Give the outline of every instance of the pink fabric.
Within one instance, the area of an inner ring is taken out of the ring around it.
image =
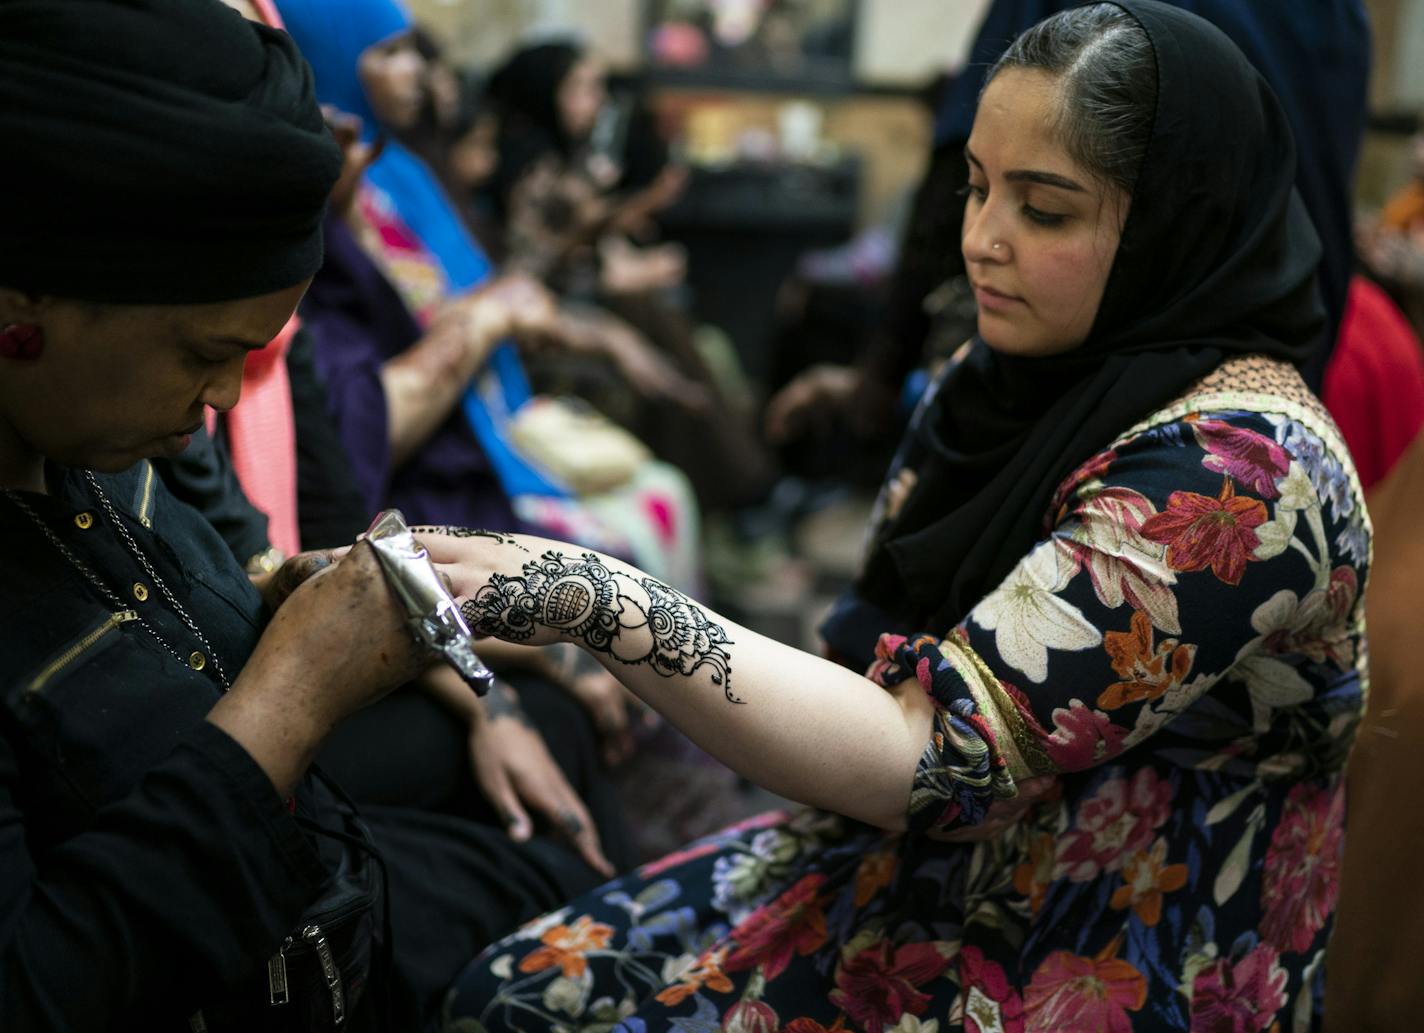
[[[272,0],[251,0],[252,5],[262,22],[274,28],[285,28],[280,14]]]
[[[384,192],[363,181],[356,191],[356,207],[360,215],[358,238],[363,248],[384,272],[419,323],[427,328],[447,299],[449,285],[437,258],[403,220],[390,199]]]
[[[269,518],[268,541],[288,557],[300,551],[297,510],[296,446],[294,416],[285,356],[300,322],[294,314],[275,338],[264,348],[250,353],[246,358],[239,404],[222,416],[234,470],[247,498]],[[208,431],[215,429],[219,414],[208,410]]]
[[[1410,324],[1381,288],[1358,275],[1352,279],[1336,347],[1325,372],[1322,399],[1335,420],[1354,459],[1363,487],[1368,490],[1385,477],[1424,425],[1424,353]]]
[[[677,538],[675,520],[671,499],[653,496],[645,500],[644,505],[656,533],[662,545],[669,546],[674,544]]]

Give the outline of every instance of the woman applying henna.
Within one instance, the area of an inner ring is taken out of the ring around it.
[[[284,597],[275,581],[257,590],[212,528],[163,489],[147,459],[181,451],[208,406],[224,411],[236,404],[245,357],[285,325],[322,258],[321,217],[340,162],[312,92],[311,73],[285,34],[249,23],[214,0],[16,1],[0,5],[0,129],[8,146],[0,177],[5,239],[0,265],[0,676],[0,1029],[41,1030],[308,1028],[307,1008],[351,1030],[419,1027],[455,970],[483,943],[580,887],[559,891],[554,842],[511,843],[504,834],[442,817],[369,812],[361,822],[332,785],[307,771],[317,748],[336,722],[410,678],[423,664],[366,545],[341,558],[304,556],[302,570],[324,570]],[[330,983],[313,970],[324,950],[338,971]]]

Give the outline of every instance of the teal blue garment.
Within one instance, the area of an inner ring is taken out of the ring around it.
[[[413,22],[398,0],[276,0],[287,29],[314,70],[318,100],[362,119],[364,138],[373,140],[381,128],[357,75],[357,60],[366,48],[410,29]],[[473,288],[489,277],[492,265],[471,236],[433,173],[419,158],[389,137],[380,158],[366,171],[367,181],[389,197],[398,216],[439,262],[453,293]],[[509,497],[531,494],[567,497],[570,492],[520,454],[509,439],[507,418],[530,399],[531,389],[515,348],[505,343],[492,353],[483,391],[473,383],[462,405],[467,418]]]

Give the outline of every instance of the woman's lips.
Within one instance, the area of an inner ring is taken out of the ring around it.
[[[166,436],[162,441],[165,449],[176,454],[186,449],[191,442],[193,436],[204,424],[200,422],[189,427],[177,431]]]
[[[171,457],[177,456],[187,449],[191,443],[193,437],[189,434],[178,434],[174,433],[160,440],[158,448],[158,454]],[[147,457],[152,457],[154,453],[146,453]]]
[[[1025,303],[1019,298],[1002,292],[981,284],[975,283],[973,287],[976,300],[981,310],[998,311],[1006,311]]]

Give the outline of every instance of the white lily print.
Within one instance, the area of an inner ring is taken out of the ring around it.
[[[1280,590],[1255,609],[1250,622],[1259,636],[1244,645],[1232,670],[1246,684],[1252,701],[1254,722],[1258,730],[1268,726],[1272,709],[1299,705],[1309,700],[1313,690],[1295,665],[1286,663],[1281,656],[1302,655],[1317,663],[1329,663],[1343,671],[1355,660],[1348,622],[1359,592],[1354,570],[1342,566],[1329,575],[1326,587],[1307,593],[1303,599],[1290,590]]]
[[[1077,565],[1062,555],[1054,542],[1040,543],[1010,574],[1007,579],[972,611],[970,618],[976,625],[995,632],[996,649],[1004,660],[1037,684],[1047,679],[1048,649],[1075,651],[1095,647],[1101,643],[1101,633],[1078,608],[1058,595],[1076,573]]]

